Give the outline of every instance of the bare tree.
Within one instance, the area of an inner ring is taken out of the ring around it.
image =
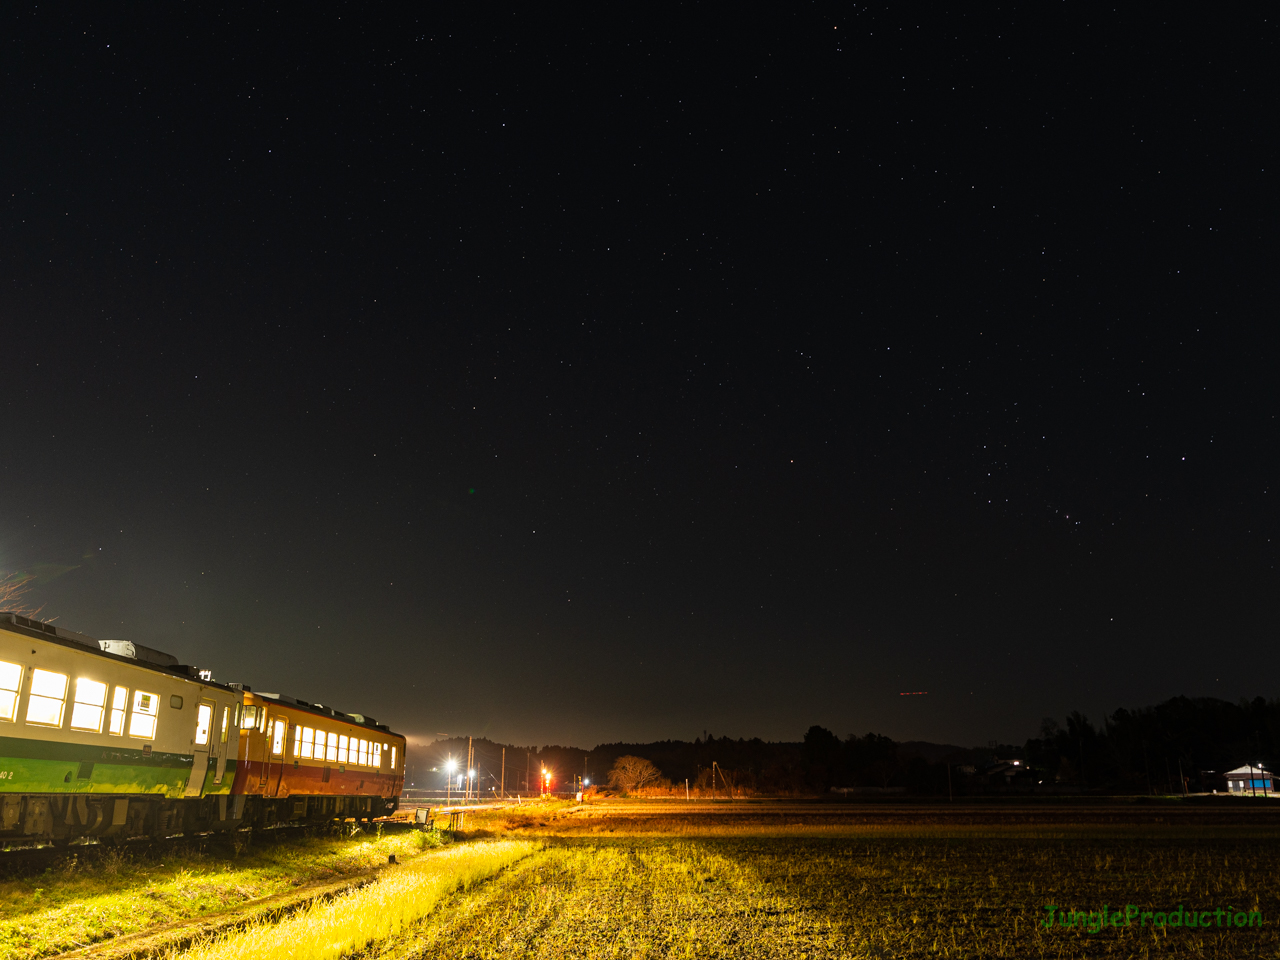
[[[633,756],[624,756],[617,759],[609,775],[610,786],[625,793],[630,793],[661,779],[661,773],[655,765],[646,759]]]
[[[25,600],[25,595],[29,592],[34,575],[19,573],[0,574],[0,611],[16,613],[31,618],[35,618],[43,607],[31,608]]]

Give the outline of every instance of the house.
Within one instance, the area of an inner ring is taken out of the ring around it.
[[[1274,795],[1275,789],[1271,772],[1265,770],[1259,765],[1245,765],[1229,771],[1225,774],[1229,793],[1239,795],[1243,794],[1267,796]]]

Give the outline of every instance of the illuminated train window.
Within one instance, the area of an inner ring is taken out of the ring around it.
[[[313,728],[305,727],[301,729],[301,751],[300,756],[304,758],[312,758],[313,754],[313,743],[316,733]]]
[[[109,728],[108,733],[113,736],[120,736],[124,734],[125,718],[128,702],[128,688],[120,686],[115,686],[113,693]]]
[[[242,730],[255,729],[258,724],[258,712],[260,708],[254,705],[244,706],[240,724]]]
[[[303,728],[299,725],[294,725],[295,735],[293,751],[293,755],[298,758],[301,754],[301,745]]]
[[[283,754],[285,739],[287,730],[285,721],[281,719],[274,720],[272,743],[272,755],[279,756]]]
[[[0,720],[12,721],[16,719],[17,700],[22,678],[23,671],[21,665],[5,662],[0,662]]]
[[[78,678],[76,682],[72,716],[70,725],[72,729],[97,733],[101,733],[105,711],[108,687],[105,683],[85,678]]]
[[[372,751],[371,758],[371,765],[380,768],[381,765],[382,745],[375,742],[371,746]]]
[[[390,746],[390,769],[394,770],[396,767],[396,758],[397,748],[394,746]]]
[[[338,762],[344,764],[348,762],[348,737],[344,735],[340,735],[338,739],[339,743],[338,748],[338,754],[337,758]]]
[[[336,733],[330,732],[328,736],[325,758],[327,762],[337,762],[338,750],[338,738]]]
[[[231,708],[224,705],[222,716],[220,735],[220,743],[226,743],[228,738],[228,730]]]
[[[33,672],[26,721],[35,724],[60,727],[62,723],[69,676],[36,668]]]
[[[158,706],[158,698],[156,694],[142,691],[135,691],[129,726],[129,736],[144,739],[154,739],[156,734]]]
[[[197,725],[195,737],[195,745],[207,745],[209,741],[212,723],[213,708],[207,704],[199,704],[197,710]]]

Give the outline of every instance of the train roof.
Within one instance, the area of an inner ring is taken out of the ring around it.
[[[130,641],[117,639],[101,640],[9,611],[0,611],[0,627],[19,634],[70,647],[113,660],[133,663],[148,669],[164,672],[197,682],[233,690],[234,685],[213,680],[209,670],[195,666],[182,664],[173,655]]]
[[[266,698],[313,713],[340,721],[366,726],[388,733],[392,733],[388,725],[381,723],[366,715],[346,713],[319,703],[313,703],[282,694],[252,691],[249,687],[243,686],[244,690],[256,696]],[[243,685],[232,684],[239,688]]]
[[[134,642],[120,639],[101,640],[12,612],[0,611],[0,627],[24,635],[70,647],[118,661],[131,662],[146,668],[176,675],[190,680],[239,692],[246,692],[340,721],[369,727],[387,733],[392,733],[389,727],[366,715],[342,712],[327,706],[276,693],[255,692],[245,683],[223,683],[213,680],[209,670],[181,664],[175,656]]]

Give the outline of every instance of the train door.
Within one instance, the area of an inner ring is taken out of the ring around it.
[[[286,717],[282,716],[272,717],[268,727],[270,759],[268,769],[268,777],[267,788],[263,795],[270,796],[277,796],[284,769],[284,753],[288,723]]]
[[[188,797],[198,797],[202,795],[207,773],[214,712],[216,704],[209,700],[200,700],[197,705],[196,729],[193,741],[193,759],[191,773],[184,795]]]
[[[231,743],[234,739],[235,727],[235,719],[232,705],[221,705],[219,714],[215,714],[215,718],[219,717],[215,745],[216,765],[214,780],[215,784],[221,784],[225,775],[228,753]]]
[[[258,723],[257,730],[262,734],[260,739],[259,788],[261,793],[265,795],[267,791],[266,787],[269,777],[270,765],[271,725],[267,722],[266,708],[264,704],[257,707],[258,713]]]

